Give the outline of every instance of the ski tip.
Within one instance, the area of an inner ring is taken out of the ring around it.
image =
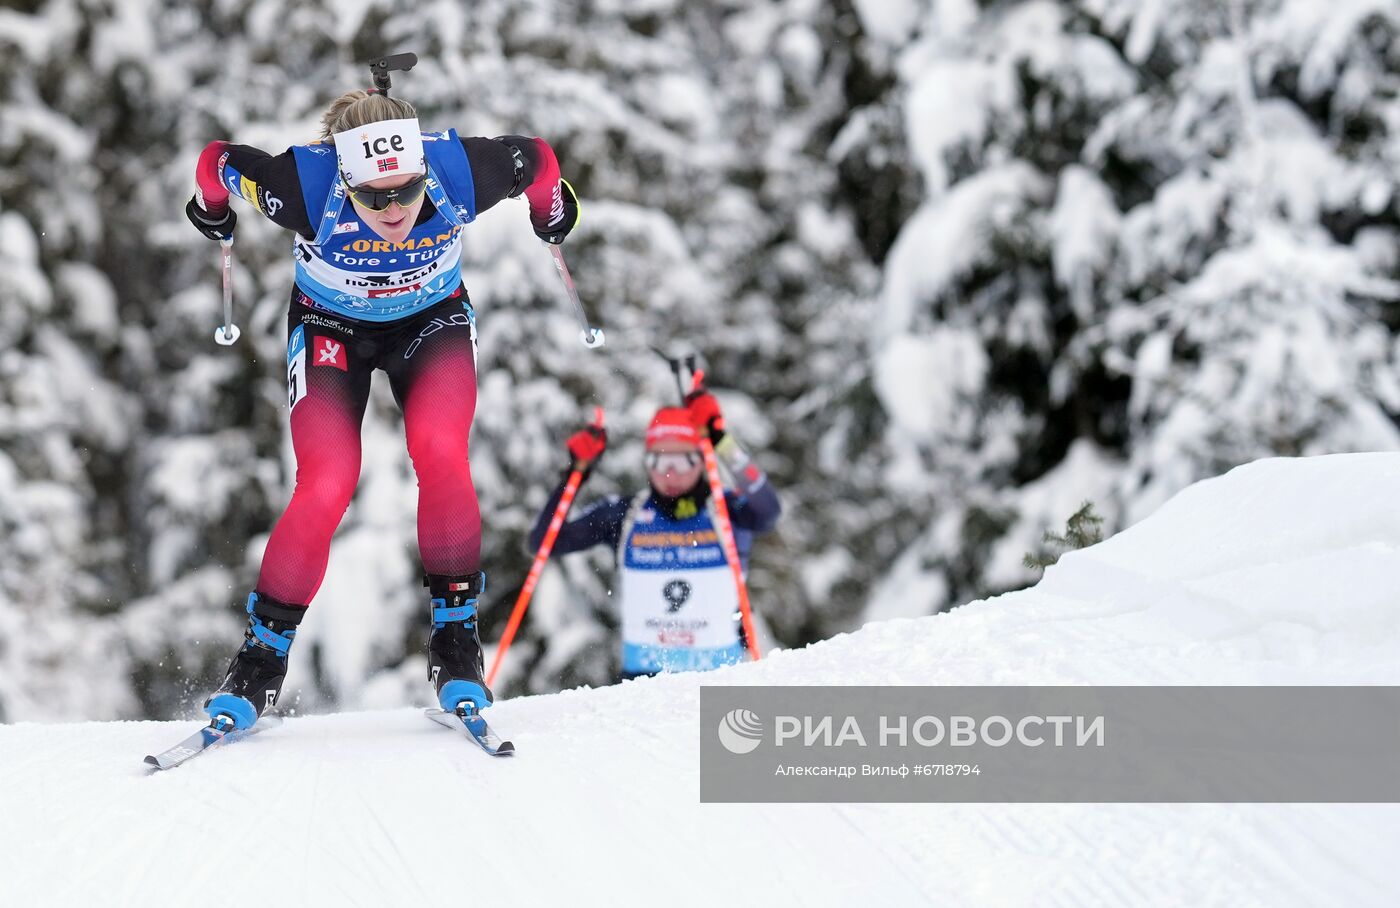
[[[504,741],[499,747],[493,755],[496,756],[513,756],[515,753],[515,748],[512,742],[508,741]]]

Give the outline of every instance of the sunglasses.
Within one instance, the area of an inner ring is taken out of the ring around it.
[[[362,187],[358,188],[347,186],[348,193],[355,202],[371,211],[382,211],[388,208],[391,203],[396,202],[402,207],[407,207],[415,203],[425,192],[427,174],[421,174],[404,186],[392,189],[378,190]]]
[[[644,455],[644,465],[648,471],[662,473],[682,473],[697,466],[701,463],[701,457],[699,453],[693,452],[651,452]]]

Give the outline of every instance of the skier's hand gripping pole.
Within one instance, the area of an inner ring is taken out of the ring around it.
[[[233,259],[233,237],[230,235],[220,239],[223,292],[223,325],[215,331],[215,342],[223,346],[231,346],[239,339],[241,331],[233,321],[232,306],[233,283],[232,279]]]
[[[742,626],[749,654],[754,661],[761,659],[748,592],[730,518],[722,480],[708,425],[701,430],[701,446],[707,478],[711,489],[711,499],[714,503],[716,526],[725,556],[734,578],[739,601]],[[703,389],[704,370],[693,370],[692,375],[692,393]]]
[[[580,340],[589,349],[602,347],[606,342],[602,329],[592,326],[587,317],[571,275],[565,262],[561,247],[556,244],[546,243],[552,255],[556,269],[563,283],[580,324]]]
[[[527,607],[584,476],[586,466],[575,463],[569,475],[546,532],[534,557],[530,570],[518,596],[486,677],[487,687],[491,686],[522,621]],[[604,410],[600,407],[596,407],[592,427],[602,430],[604,422]]]

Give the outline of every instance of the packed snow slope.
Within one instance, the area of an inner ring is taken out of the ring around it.
[[[927,618],[881,622],[840,638],[711,674],[670,677],[499,703],[489,715],[520,747],[514,760],[495,760],[411,710],[303,717],[163,774],[147,775],[140,758],[189,732],[188,722],[0,726],[0,903],[8,905],[589,905],[1386,905],[1398,898],[1393,856],[1400,851],[1400,807],[1256,805],[699,805],[697,691],[701,684],[1161,684],[1400,683],[1400,454],[1261,461],[1185,490],[1151,517],[1099,546],[1067,556],[1037,587]]]

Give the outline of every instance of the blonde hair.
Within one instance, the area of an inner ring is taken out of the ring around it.
[[[324,113],[321,122],[321,140],[333,141],[334,134],[350,129],[385,120],[415,118],[417,114],[415,107],[407,101],[358,89],[346,93],[335,100]]]

